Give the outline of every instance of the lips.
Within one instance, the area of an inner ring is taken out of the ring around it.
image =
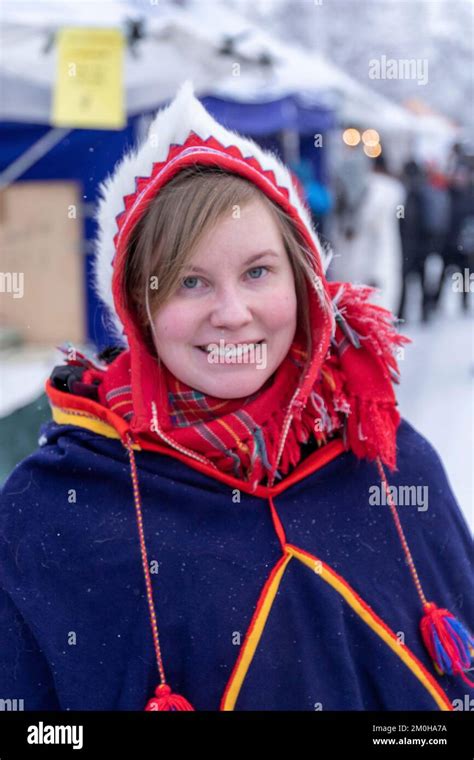
[[[243,341],[229,342],[228,344],[224,344],[223,350],[231,350],[237,347],[242,346],[255,346],[260,344],[264,342],[264,339],[261,339],[257,341]],[[205,353],[210,353],[211,349],[208,348],[209,345],[218,346],[219,352],[221,349],[220,341],[216,341],[205,344],[196,346],[195,347]]]

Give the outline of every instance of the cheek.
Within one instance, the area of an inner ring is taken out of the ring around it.
[[[293,324],[296,320],[297,316],[297,300],[294,288],[286,287],[272,290],[261,305],[264,311],[266,323],[274,329],[283,328]]]
[[[154,319],[154,327],[157,338],[160,343],[171,342],[179,343],[188,339],[192,333],[195,323],[195,317],[188,313],[188,310],[175,304],[168,304],[160,310]]]

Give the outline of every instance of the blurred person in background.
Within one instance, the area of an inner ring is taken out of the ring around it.
[[[320,182],[315,176],[314,170],[311,162],[307,159],[301,159],[300,161],[291,165],[294,179],[297,184],[300,188],[300,194],[303,201],[309,208],[313,224],[319,235],[322,235],[325,231],[326,221],[332,207],[332,198],[328,187]]]
[[[427,240],[427,253],[441,255],[446,243],[446,238],[451,216],[451,199],[448,184],[448,177],[432,160],[427,162],[424,169],[425,181],[422,185],[423,209],[423,224]]]
[[[399,219],[402,250],[402,285],[400,302],[397,311],[399,319],[405,319],[407,294],[409,282],[415,277],[419,277],[421,292],[421,308],[423,321],[427,321],[430,303],[430,298],[426,274],[426,260],[429,248],[428,241],[428,231],[426,227],[424,210],[425,206],[425,200],[423,190],[426,180],[422,169],[415,161],[411,160],[405,164],[402,174],[402,179],[405,187],[406,195],[404,206],[404,213]]]
[[[340,189],[339,200],[336,209],[333,242],[335,254],[331,268],[331,276],[338,280],[364,283],[376,288],[378,292],[374,297],[377,303],[393,312],[397,309],[400,297],[402,277],[402,257],[398,213],[399,207],[403,204],[405,195],[403,185],[388,170],[384,159],[382,155],[372,160],[371,171],[363,175],[357,175],[357,182],[353,184],[351,167],[342,164],[338,185]]]
[[[474,156],[462,154],[460,146],[455,146],[449,179],[449,192],[450,202],[449,217],[447,221],[447,229],[442,253],[443,265],[434,297],[434,304],[436,308],[439,304],[444,285],[448,275],[452,277],[455,272],[460,274],[460,287],[455,287],[453,281],[453,289],[461,294],[462,310],[467,311],[469,303],[469,294],[471,290],[471,274],[474,270]]]
[[[330,218],[329,234],[335,254],[330,269],[330,275],[336,279],[343,279],[346,271],[345,261],[341,260],[342,253],[354,238],[359,225],[359,215],[365,201],[367,190],[368,159],[359,149],[345,145],[342,147],[343,155],[334,168],[333,191],[335,201]]]

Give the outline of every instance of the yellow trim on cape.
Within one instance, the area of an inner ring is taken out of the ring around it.
[[[250,625],[251,629],[250,634],[246,638],[243,651],[242,656],[223,704],[222,711],[229,711],[233,710],[244,680],[254,655],[262,634],[282,577],[291,558],[291,554],[288,553],[286,559],[281,565],[268,588],[257,616],[252,621]]]
[[[120,436],[115,428],[102,420],[87,413],[74,410],[67,410],[51,405],[53,419],[56,423],[65,425],[69,424],[81,427],[103,436],[106,437],[120,440]],[[135,443],[131,447],[136,450],[141,450],[141,446]]]
[[[244,643],[244,650],[236,669],[220,710],[227,711],[234,709],[244,680],[247,674],[271,610],[272,605],[290,558],[293,557],[312,569],[324,581],[340,594],[349,605],[360,617],[404,663],[430,694],[435,702],[442,711],[450,711],[448,695],[443,698],[426,676],[414,656],[409,650],[392,638],[382,625],[375,619],[374,615],[361,604],[355,592],[347,585],[342,583],[334,572],[324,563],[315,557],[311,558],[305,553],[290,545],[285,545],[285,552],[287,557],[267,590],[258,613],[252,620],[250,631]]]
[[[315,570],[315,561],[294,547],[288,547],[289,551],[304,564],[309,567],[341,595],[350,606],[362,619],[392,650],[399,657],[418,679],[430,694],[441,710],[448,711],[445,702],[427,678],[409,650],[397,640],[393,639],[368,610],[363,607],[354,592],[346,585],[342,583],[337,576],[328,566],[321,562]]]

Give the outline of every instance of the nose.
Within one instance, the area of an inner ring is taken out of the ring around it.
[[[226,328],[230,330],[236,330],[250,323],[253,319],[251,311],[246,301],[238,290],[232,287],[224,289],[217,297],[210,316],[210,322],[213,327],[217,329]]]

